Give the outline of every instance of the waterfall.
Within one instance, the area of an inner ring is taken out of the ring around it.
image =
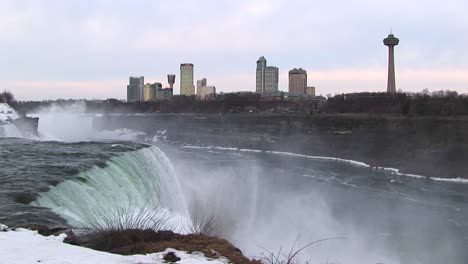
[[[189,216],[180,185],[171,162],[163,152],[156,147],[152,146],[135,151],[124,153],[111,159],[102,167],[96,166],[87,171],[79,173],[76,178],[62,182],[48,191],[39,195],[38,199],[32,204],[47,207],[68,221],[70,225],[80,228],[87,228],[90,220],[95,221],[109,212],[117,212],[129,209],[124,207],[132,206],[138,213],[145,209],[152,210],[158,207],[162,214],[170,216],[170,226],[173,231],[183,232],[190,224]],[[117,221],[122,219],[113,219]]]
[[[19,138],[23,137],[23,135],[19,129],[13,124],[11,124],[7,123],[9,124],[0,125],[0,138],[4,137],[6,138],[10,138],[14,137],[15,138]]]

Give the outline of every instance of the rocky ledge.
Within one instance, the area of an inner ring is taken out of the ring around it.
[[[260,260],[251,260],[244,256],[241,250],[237,248],[225,239],[218,238],[201,234],[195,234],[183,235],[168,231],[140,230],[138,229],[114,231],[96,232],[81,236],[77,236],[70,227],[62,226],[57,226],[51,227],[43,225],[32,224],[10,228],[0,224],[0,231],[5,232],[26,229],[36,231],[41,235],[46,237],[53,236],[59,236],[65,233],[66,237],[63,242],[70,244],[89,248],[100,251],[121,255],[145,255],[160,252],[165,252],[163,257],[165,262],[172,263],[176,263],[181,260],[176,254],[168,249],[173,249],[190,254],[195,254],[200,253],[208,259],[218,260],[222,263],[255,264],[260,264]]]

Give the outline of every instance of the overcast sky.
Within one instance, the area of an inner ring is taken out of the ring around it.
[[[316,86],[318,94],[366,91],[386,91],[387,49],[382,42],[392,28],[401,43],[396,47],[397,89],[412,91],[449,89],[468,94],[468,1],[464,0],[412,0],[377,1],[373,0],[330,0],[326,1],[300,0],[181,0],[177,1],[143,0],[10,0],[0,0],[0,90],[11,90],[19,100],[31,100],[63,98],[125,98],[128,76],[143,75],[146,82],[161,82],[167,86],[166,73],[177,74],[175,94],[179,92],[179,63],[190,62],[195,64],[195,79],[207,77],[209,85],[215,85],[219,91],[255,91],[255,61],[261,56],[266,56],[269,65],[280,67],[280,90],[287,91],[287,72],[296,66],[308,70],[308,85]]]

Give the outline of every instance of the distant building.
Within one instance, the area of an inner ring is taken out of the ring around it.
[[[200,96],[201,90],[202,87],[207,86],[207,79],[205,78],[200,79],[202,80],[197,80],[197,96]]]
[[[265,70],[265,87],[264,91],[267,92],[276,92],[278,91],[279,73],[279,69],[276,67],[271,66],[267,66]]]
[[[169,88],[172,89],[173,89],[173,88],[175,81],[176,75],[174,74],[168,74],[167,78],[168,77]]]
[[[195,94],[194,79],[194,65],[190,63],[185,63],[180,65],[180,94],[183,95],[190,96]]]
[[[258,93],[262,93],[264,90],[265,84],[265,70],[267,62],[265,58],[263,56],[259,58],[257,62],[256,75],[256,92]]]
[[[130,102],[136,102],[144,100],[144,96],[143,92],[144,88],[144,78],[145,77],[142,76],[138,77],[130,77],[129,80],[129,85],[127,85],[127,101]]]
[[[157,94],[158,90],[162,89],[162,84],[160,83],[152,83],[154,84],[147,83],[144,87],[144,101],[155,101],[157,98]]]
[[[296,94],[306,94],[307,82],[307,73],[304,69],[300,68],[299,69],[295,68],[289,71],[289,93]]]
[[[151,89],[151,85],[152,84],[148,83],[144,85],[143,92],[143,101],[150,101],[155,99],[155,91]]]
[[[173,89],[171,88],[158,88],[156,92],[156,99],[159,100],[170,100],[173,95]]]
[[[306,93],[304,94],[312,96],[316,96],[316,91],[315,87],[306,87]]]
[[[216,96],[216,87],[214,86],[205,86],[201,87],[198,97],[202,100],[213,100]]]
[[[256,74],[256,93],[273,93],[278,91],[279,73],[279,68],[272,66],[267,66],[267,61],[263,56],[258,59],[257,63]]]

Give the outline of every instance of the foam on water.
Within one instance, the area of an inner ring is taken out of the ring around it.
[[[431,178],[432,180],[441,182],[458,183],[468,184],[468,179],[456,178]]]
[[[347,163],[355,166],[375,169],[387,172],[393,175],[412,178],[421,179],[427,179],[439,182],[451,183],[468,184],[468,179],[456,178],[448,178],[428,177],[420,175],[404,173],[400,172],[400,170],[395,168],[377,167],[371,167],[370,165],[363,162],[353,160],[337,158],[334,157],[316,156],[307,155],[294,153],[277,151],[267,151],[255,149],[248,149],[227,147],[211,146],[203,146],[185,145],[184,148],[193,149],[206,149],[211,150],[213,149],[227,151],[236,151],[243,152],[260,153],[264,153],[294,157],[306,158],[308,159],[333,161]]]
[[[342,162],[351,164],[356,166],[365,167],[371,167],[367,164],[362,162],[352,160],[321,156],[314,156],[294,153],[277,151],[267,151],[255,149],[236,148],[230,147],[206,146],[208,147],[201,146],[185,145],[184,148],[195,149],[212,149],[230,151],[248,152],[255,153],[264,153],[280,155],[305,158],[319,160],[325,160]]]

